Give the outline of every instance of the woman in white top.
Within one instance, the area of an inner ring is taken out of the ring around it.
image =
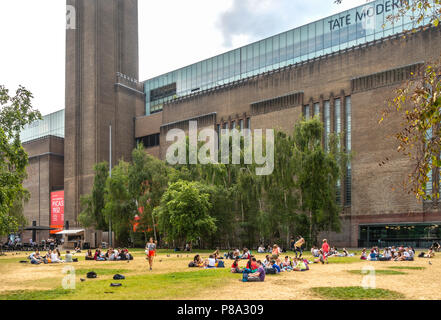
[[[208,260],[207,267],[210,268],[215,268],[216,266],[216,260],[214,256],[215,255],[210,255]]]

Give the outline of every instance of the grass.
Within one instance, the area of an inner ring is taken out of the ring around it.
[[[230,280],[237,280],[237,275],[230,274],[229,269],[215,269],[211,270],[202,270],[194,272],[181,272],[162,274],[151,274],[128,277],[124,280],[117,281],[112,279],[103,280],[95,279],[86,279],[86,282],[76,283],[76,290],[65,290],[58,288],[54,290],[38,291],[17,291],[6,294],[0,295],[0,300],[52,300],[57,299],[66,300],[77,299],[81,300],[98,299],[146,300],[184,299],[201,290],[218,287],[226,284]],[[119,282],[124,286],[115,288],[110,287],[111,282]]]
[[[405,275],[406,273],[404,272],[392,270],[383,270],[379,269],[381,270],[373,270],[375,273],[375,275]],[[353,274],[365,275],[369,273],[370,271],[363,273],[363,271],[361,270],[349,270],[347,271]]]
[[[424,267],[420,267],[404,266],[393,266],[391,267],[387,267],[391,269],[402,270],[423,270],[426,268]]]
[[[365,289],[362,287],[316,287],[310,289],[313,293],[321,297],[321,298],[339,300],[387,300],[398,299],[405,298],[403,294],[394,291],[383,289]]]

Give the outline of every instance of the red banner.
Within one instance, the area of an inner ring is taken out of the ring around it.
[[[53,228],[57,228],[57,230],[54,230],[49,233],[54,234],[56,234],[55,233],[63,230],[64,228],[64,191],[57,191],[55,192],[51,192],[51,220],[50,227]]]

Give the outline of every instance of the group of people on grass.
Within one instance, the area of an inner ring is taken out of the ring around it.
[[[110,248],[105,253],[100,250],[102,249],[96,249],[95,253],[93,255],[92,250],[89,249],[86,254],[85,259],[86,260],[104,261],[108,261],[133,260],[133,256],[130,253],[127,248],[121,249],[116,249]]]
[[[61,253],[58,249],[54,249],[54,250],[49,249],[45,255],[41,255],[39,251],[40,250],[37,250],[30,254],[31,255],[27,258],[30,260],[31,264],[38,264],[45,263],[43,264],[56,263],[67,263],[74,262],[72,255],[70,251],[66,251],[65,257],[64,261],[61,257]]]
[[[369,252],[365,247],[362,251],[360,259],[364,260],[373,261],[414,261],[415,257],[415,252],[414,248],[410,246],[408,247],[401,246],[399,247],[391,246],[393,247],[385,247],[382,251],[377,247],[373,247]],[[423,258],[433,258],[435,255],[435,251],[432,245],[427,254],[422,251],[418,257]]]

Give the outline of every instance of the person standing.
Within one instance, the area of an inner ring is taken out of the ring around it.
[[[152,237],[151,237],[149,241],[146,245],[146,253],[148,256],[148,258],[147,258],[149,262],[150,270],[152,270],[153,262],[154,258],[156,254],[157,241],[154,241]]]
[[[297,254],[300,253],[299,258],[301,258],[303,253],[302,245],[303,246],[305,242],[305,241],[303,237],[301,236],[299,236],[299,239],[295,242],[294,246],[296,257],[297,259]]]
[[[328,262],[329,248],[330,248],[328,243],[326,238],[325,240],[324,238],[322,247],[323,255],[325,257],[323,257],[326,262],[327,264]]]

